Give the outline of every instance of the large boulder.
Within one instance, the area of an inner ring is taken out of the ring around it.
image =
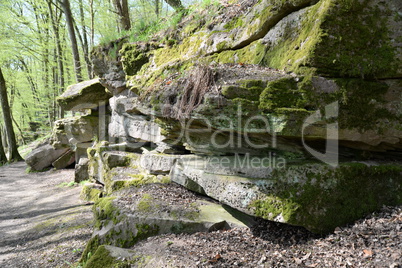
[[[171,180],[199,193],[205,194],[225,204],[251,215],[267,219],[304,227],[313,232],[320,233],[327,233],[333,231],[336,227],[352,221],[380,208],[384,204],[393,205],[402,204],[402,165],[393,163],[357,162],[342,163],[339,167],[335,168],[319,163],[298,163],[286,165],[282,159],[255,157],[234,157],[193,158],[185,157],[176,161],[171,173]]]
[[[52,145],[56,148],[65,148],[70,147],[75,150],[78,144],[84,144],[93,141],[95,137],[98,137],[99,129],[99,117],[92,115],[87,115],[83,116],[78,116],[66,118],[58,120],[54,123],[54,127],[52,133]]]
[[[51,167],[53,162],[54,162],[58,159],[69,150],[68,148],[64,148],[58,149],[53,148],[51,144],[45,143],[32,151],[26,158],[25,161],[31,168],[34,171],[41,171],[45,169],[46,168]]]
[[[86,81],[73,85],[69,86],[63,94],[57,98],[58,103],[66,110],[70,110],[77,111],[87,109],[92,109],[96,108],[100,106],[104,106],[109,99],[112,95],[101,85],[98,78]]]

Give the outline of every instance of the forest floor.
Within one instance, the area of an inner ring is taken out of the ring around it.
[[[337,228],[334,233],[324,236],[317,236],[301,228],[262,220],[250,228],[237,228],[212,232],[201,232],[193,234],[168,234],[152,237],[140,242],[131,248],[137,256],[147,256],[143,264],[147,267],[311,267],[377,267],[402,268],[402,206],[390,207],[384,206],[382,209],[350,225]],[[25,173],[26,165],[21,162],[0,167],[0,267],[79,267],[77,262],[92,232],[92,216],[91,206],[79,200],[80,185],[68,186],[73,180],[74,170],[52,170],[42,173]]]
[[[0,167],[0,267],[14,268],[19,267],[74,267],[73,263],[77,262],[92,233],[92,222],[93,216],[91,207],[79,199],[80,185],[72,183],[74,179],[74,169],[56,170],[51,170],[39,173],[26,173],[27,166],[23,161]]]

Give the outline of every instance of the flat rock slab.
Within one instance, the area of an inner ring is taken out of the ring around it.
[[[35,149],[27,156],[25,160],[28,165],[35,171],[40,171],[45,169],[46,168],[51,166],[54,161],[55,161],[69,150],[68,148],[56,149],[54,149],[50,144],[46,144],[44,145],[39,147]]]
[[[105,104],[113,95],[103,87],[99,81],[99,77],[91,80],[86,81],[73,85],[69,86],[65,92],[57,99],[58,103],[66,110],[71,110],[76,111],[84,109],[91,109],[96,108]]]
[[[51,164],[57,169],[63,169],[71,165],[75,162],[75,152],[70,150],[69,150],[60,157],[55,161]]]
[[[199,196],[176,184],[149,184],[139,187],[131,187],[118,191],[107,197],[101,198],[96,201],[94,206],[95,218],[95,229],[92,240],[88,244],[87,249],[82,256],[86,256],[88,252],[94,253],[98,245],[106,244],[126,248],[148,237],[168,233],[193,233],[203,231],[213,231],[235,227],[246,227],[254,224],[254,219],[238,211],[232,210],[229,211],[216,202]]]
[[[178,160],[170,175],[172,181],[179,183],[189,189],[206,195],[232,207],[251,215],[275,221],[304,227],[315,233],[327,233],[332,231],[337,227],[349,223],[366,215],[380,208],[384,205],[397,205],[402,203],[401,187],[402,183],[402,165],[395,162],[380,163],[376,162],[352,162],[340,164],[336,169],[319,163],[308,163],[290,164],[286,167],[274,169],[264,177],[258,178],[252,178],[239,175],[222,175],[208,172],[196,162],[182,162]]]

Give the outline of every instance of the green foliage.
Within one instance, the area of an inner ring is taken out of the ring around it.
[[[140,41],[148,41],[157,33],[163,30],[174,27],[180,22],[186,11],[181,11],[169,16],[162,18],[156,18],[152,19],[146,18],[141,18],[133,24],[132,28],[128,31],[123,31],[119,32],[113,31],[104,34],[100,40],[100,46],[108,44],[113,41],[124,37],[128,37],[128,42],[132,43]]]

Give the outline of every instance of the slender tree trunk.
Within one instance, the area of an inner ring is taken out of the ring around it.
[[[131,24],[130,20],[128,4],[127,0],[113,0],[113,3],[115,7],[117,13],[119,17],[119,19],[120,25],[123,30],[127,30],[127,31],[131,29]]]
[[[16,126],[18,131],[20,134],[22,141],[22,142],[25,146],[26,142],[25,137],[24,138],[23,133],[19,125],[12,114],[11,112],[11,114],[12,120],[15,125]]]
[[[5,164],[7,162],[7,158],[5,152],[2,141],[2,136],[1,125],[0,128],[0,165]]]
[[[79,0],[79,4],[81,23],[82,29],[82,46],[84,54],[84,59],[86,63],[87,67],[88,75],[91,80],[94,77],[92,69],[92,65],[90,60],[89,57],[89,52],[87,27],[86,27],[84,10],[83,5],[83,0]]]
[[[72,48],[74,63],[75,72],[76,76],[76,81],[79,82],[83,81],[81,71],[81,65],[79,52],[77,42],[74,26],[74,23],[72,14],[69,0],[62,0],[61,4],[66,18],[66,21],[70,38]]]
[[[90,46],[91,48],[94,47],[94,18],[95,16],[93,4],[93,0],[88,1],[90,2],[90,15],[91,19],[90,40]]]
[[[155,13],[157,18],[159,19],[160,15],[160,0],[155,0]]]
[[[0,99],[5,125],[8,140],[9,148],[9,161],[19,161],[23,160],[18,151],[18,149],[12,122],[11,111],[9,106],[7,93],[6,84],[1,68],[0,69]]]
[[[35,83],[30,70],[27,65],[25,61],[22,57],[18,56],[17,56],[21,64],[28,82],[30,85],[32,93],[34,100],[38,105],[40,102],[38,94],[37,87]]]
[[[52,0],[47,0],[47,2],[50,18],[53,31],[53,33],[56,45],[56,52],[57,66],[58,74],[54,76],[58,82],[58,86],[56,96],[61,95],[65,88],[64,70],[63,57],[63,52],[61,43],[59,25],[58,21],[57,8],[56,10],[56,14],[54,14],[52,4]],[[53,105],[53,111],[54,117],[58,117],[57,116],[58,103],[57,106]],[[60,106],[60,113],[59,117],[62,118],[64,117],[64,112],[62,108]],[[53,121],[51,121],[51,124],[53,124]],[[55,99],[53,102],[55,103]]]

